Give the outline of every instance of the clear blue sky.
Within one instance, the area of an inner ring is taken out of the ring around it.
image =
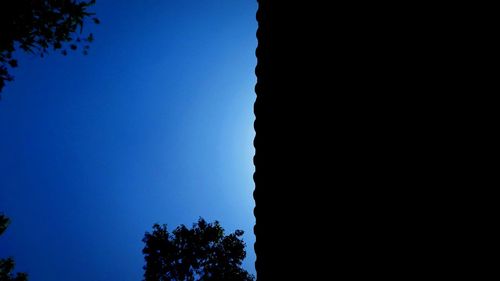
[[[144,260],[142,253],[144,232],[150,230],[153,223],[166,223],[172,228],[182,223],[189,226],[201,216],[209,221],[218,220],[227,231],[244,230],[248,256],[243,266],[254,275],[253,192],[253,110],[255,77],[256,19],[257,2],[253,0],[126,0],[99,0],[93,9],[101,20],[101,24],[87,26],[96,35],[88,56],[73,51],[66,57],[54,53],[42,59],[28,55],[19,55],[19,67],[13,73],[16,80],[5,86],[0,103],[0,211],[12,218],[12,224],[0,240],[0,257],[14,256],[17,270],[28,272],[32,281],[142,281]]]

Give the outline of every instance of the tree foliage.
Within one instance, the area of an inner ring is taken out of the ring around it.
[[[27,281],[27,274],[25,273],[20,273],[14,274],[13,272],[15,265],[14,261],[13,259],[9,257],[10,258],[0,259],[0,281]],[[7,217],[2,214],[0,214],[0,236],[6,229],[10,221]]]
[[[3,233],[7,228],[10,222],[10,221],[7,217],[2,214],[0,214],[0,235],[3,234]]]
[[[7,81],[13,81],[13,76],[8,72],[12,68],[17,67],[18,63],[13,54],[16,49],[42,56],[48,54],[49,50],[59,51],[65,56],[69,50],[77,50],[80,44],[83,53],[87,54],[89,47],[89,43],[93,41],[93,33],[83,35],[83,25],[86,20],[93,20],[97,25],[100,20],[87,10],[94,4],[95,0],[88,1],[68,0],[0,0],[0,93]]]
[[[217,221],[209,224],[201,218],[189,229],[182,224],[170,233],[165,225],[154,224],[152,233],[146,232],[144,239],[145,246],[143,252],[146,261],[144,277],[144,281],[251,281],[255,278],[241,267],[242,262],[246,255],[244,242],[240,238],[244,231],[238,230],[231,234],[224,236],[224,230]]]

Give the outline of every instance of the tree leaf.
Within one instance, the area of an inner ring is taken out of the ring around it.
[[[17,60],[13,59],[12,58],[9,62],[9,65],[14,68],[15,67],[19,66],[18,65],[18,64]]]

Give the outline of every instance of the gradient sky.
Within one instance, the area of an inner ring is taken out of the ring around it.
[[[242,228],[248,256],[243,267],[255,275],[253,196],[253,110],[255,77],[254,73],[257,23],[255,19],[256,0],[98,0],[94,9],[101,21],[100,25],[87,25],[87,31],[93,32],[95,38],[88,57],[73,51],[66,57],[54,53],[43,59],[29,55],[18,55],[20,67],[14,70],[15,81],[5,86],[0,103],[0,210],[12,219],[10,227],[0,239],[0,257],[14,256],[17,271],[29,272],[31,281],[142,281],[144,260],[142,253],[144,232],[150,230],[153,223],[167,223],[170,229],[184,223],[190,226],[201,216],[210,221],[219,220],[228,233]]]

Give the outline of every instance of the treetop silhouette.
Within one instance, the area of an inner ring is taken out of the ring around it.
[[[244,242],[239,238],[244,234],[240,229],[231,234],[225,235],[224,230],[217,221],[208,224],[202,217],[190,229],[183,225],[179,226],[170,233],[165,225],[154,224],[152,233],[146,232],[143,241],[145,245],[143,251],[146,263],[144,267],[144,281],[243,281],[251,281],[255,278],[240,267],[246,255]]]

